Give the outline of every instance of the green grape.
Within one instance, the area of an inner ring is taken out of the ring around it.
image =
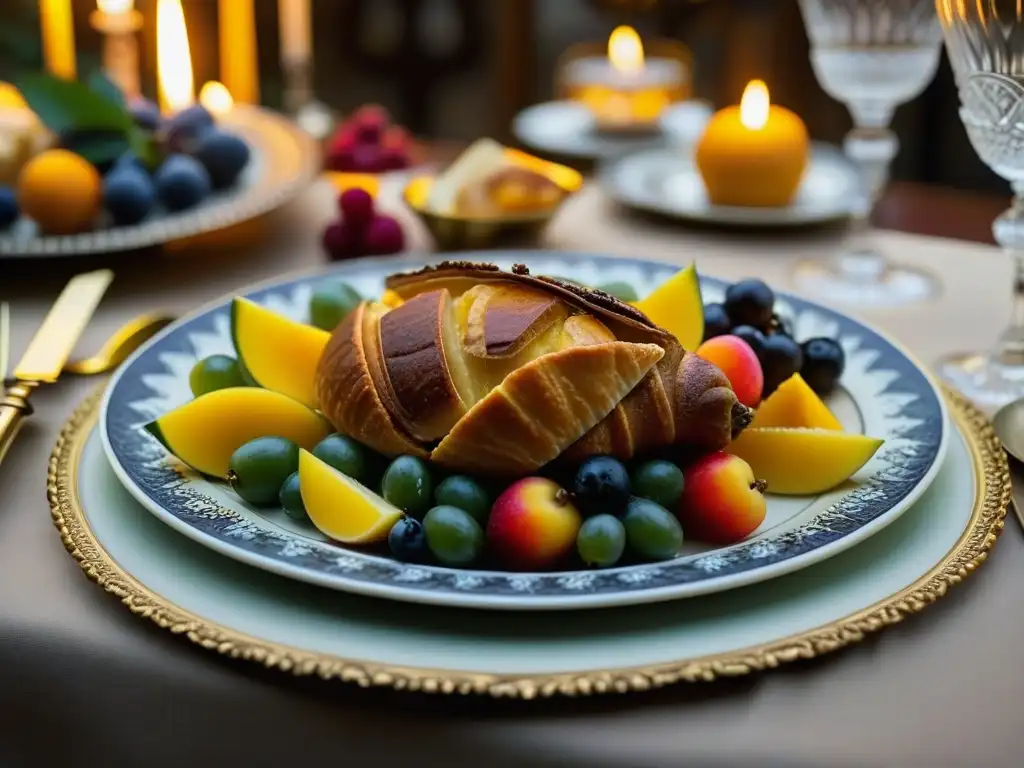
[[[615,297],[624,302],[630,302],[637,301],[639,297],[634,288],[630,284],[619,281],[614,281],[602,285],[596,286],[601,290]]]
[[[310,300],[309,316],[311,324],[324,330],[333,331],[342,320],[361,302],[362,298],[356,290],[346,283],[342,282],[332,282],[324,285],[314,291]]]
[[[626,531],[622,522],[611,514],[601,514],[585,520],[577,535],[577,549],[583,561],[589,565],[600,567],[614,566],[622,556],[626,543]]]
[[[648,499],[670,510],[675,509],[684,487],[684,475],[681,469],[671,462],[662,460],[653,460],[644,463],[634,469],[631,479],[631,486],[633,493],[637,496]]]
[[[391,504],[401,509],[414,518],[421,519],[430,506],[433,489],[433,483],[429,469],[424,461],[411,455],[397,457],[390,465],[385,472],[381,482],[382,496]]]
[[[676,517],[661,506],[647,499],[633,498],[628,504],[623,520],[629,548],[641,557],[650,560],[667,560],[677,556],[683,541],[683,530]]]
[[[309,518],[300,491],[299,472],[293,472],[285,481],[282,485],[279,492],[279,500],[280,504],[286,513],[295,520],[308,520]]]
[[[314,447],[312,454],[329,465],[351,478],[366,485],[368,470],[367,451],[361,444],[347,436],[335,433],[327,436]]]
[[[450,506],[443,505],[434,507],[427,512],[423,522],[428,547],[436,559],[444,565],[455,567],[466,567],[476,561],[482,553],[484,544],[484,536],[482,528],[472,516],[463,510]]]
[[[239,362],[233,357],[221,354],[215,354],[198,361],[191,370],[189,377],[190,388],[195,397],[220,389],[243,386],[247,385]]]
[[[456,507],[467,512],[482,525],[486,522],[491,506],[491,501],[488,493],[480,484],[470,477],[462,475],[453,475],[442,481],[437,487],[434,493],[434,499],[438,505],[446,505]]]
[[[228,480],[233,490],[244,500],[256,506],[273,506],[279,503],[280,491],[287,477],[298,470],[299,448],[294,442],[281,437],[261,437],[245,443],[233,453],[229,465]]]

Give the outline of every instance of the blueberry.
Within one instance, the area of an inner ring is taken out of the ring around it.
[[[164,135],[167,147],[171,152],[180,152],[189,150],[203,133],[214,127],[214,120],[211,114],[201,105],[193,105],[168,118],[164,124]]]
[[[222,189],[232,185],[248,163],[250,156],[250,149],[247,143],[236,135],[213,128],[199,136],[194,147],[193,156],[206,168],[215,189]]]
[[[121,154],[115,162],[111,170],[111,173],[119,169],[132,168],[136,169],[148,175],[149,170],[138,156],[131,149]]]
[[[7,229],[18,219],[20,214],[15,191],[9,187],[0,187],[0,229]]]
[[[111,216],[116,225],[131,225],[142,221],[154,207],[156,200],[156,189],[150,177],[133,164],[127,164],[116,168],[105,177],[103,184],[103,196],[104,206]]]
[[[803,365],[803,353],[799,344],[789,336],[782,334],[776,334],[766,338],[762,351],[758,356],[762,367],[764,378],[763,397],[770,395],[777,387],[794,374],[800,372]]]
[[[194,158],[181,154],[168,157],[154,175],[158,197],[167,208],[173,211],[179,211],[195,206],[210,194],[212,185],[206,169]]]
[[[617,515],[622,513],[630,496],[630,480],[626,468],[620,461],[608,456],[598,456],[589,459],[582,463],[576,472],[573,489],[573,498],[577,507],[586,515],[610,514]]]
[[[727,334],[729,333],[732,326],[732,322],[723,305],[716,303],[704,305],[704,333],[703,340],[705,341],[711,338]]]
[[[766,337],[760,330],[748,325],[741,325],[733,328],[730,333],[746,341],[760,359],[763,353]]]
[[[823,337],[817,337],[803,341],[802,348],[804,358],[801,370],[801,375],[810,387],[819,395],[826,396],[833,391],[845,368],[845,353],[841,345],[834,339]]]
[[[401,562],[422,563],[428,559],[430,553],[423,524],[418,520],[408,517],[403,517],[395,523],[388,535],[388,545],[393,555]]]
[[[750,325],[762,330],[767,330],[772,318],[775,296],[771,288],[764,281],[757,279],[745,279],[729,286],[726,291],[724,305],[725,311],[734,323],[738,325]]]
[[[129,106],[129,112],[137,126],[147,130],[155,130],[161,125],[162,119],[159,107],[154,102],[142,97],[133,100]]]

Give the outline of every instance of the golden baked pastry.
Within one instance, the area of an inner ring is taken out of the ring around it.
[[[391,276],[386,283],[392,306],[365,301],[339,325],[325,349],[316,373],[317,402],[334,427],[390,457],[406,452],[428,458],[453,470],[499,476],[524,476],[557,459],[578,460],[594,454],[609,454],[624,459],[670,445],[687,445],[706,450],[722,449],[751,421],[752,411],[739,403],[721,370],[683,349],[674,336],[651,323],[642,313],[602,292],[585,289],[551,278],[532,275],[521,265],[508,272],[487,264],[448,262],[416,272]]]
[[[459,190],[455,202],[455,214],[468,217],[495,218],[505,215],[537,213],[549,210],[561,202],[566,193],[559,185],[543,174],[521,167],[507,166],[481,179],[468,183]]]

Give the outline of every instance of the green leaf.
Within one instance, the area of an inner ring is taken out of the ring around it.
[[[162,159],[162,155],[158,142],[150,132],[134,125],[127,134],[129,146],[145,167],[151,171],[155,170]]]
[[[133,124],[132,118],[124,107],[97,93],[84,84],[74,81],[67,81],[42,73],[31,73],[19,78],[15,83],[31,108],[49,129],[59,134],[72,130],[93,129],[127,131]]]
[[[74,130],[66,132],[61,136],[61,146],[79,155],[101,170],[113,163],[119,157],[131,148],[128,134],[122,131],[87,130]]]
[[[95,93],[124,108],[126,103],[124,94],[118,86],[101,70],[96,70],[90,76],[88,80],[88,87]]]

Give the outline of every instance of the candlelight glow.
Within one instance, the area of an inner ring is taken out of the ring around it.
[[[770,105],[769,91],[765,83],[760,80],[752,80],[746,87],[740,103],[740,119],[743,126],[750,130],[760,130],[767,124]]]
[[[644,53],[642,43],[638,34],[631,26],[619,26],[610,35],[608,45],[608,56],[613,67],[617,70],[624,73],[635,73],[641,71],[644,66]]]
[[[195,101],[192,66],[186,25],[180,0],[158,0],[157,9],[157,64],[159,91],[161,99],[161,106],[165,112],[176,112],[189,106]]]
[[[233,107],[234,101],[228,89],[221,83],[217,81],[210,81],[205,83],[200,92],[199,97],[200,104],[216,117],[226,115]]]
[[[119,15],[133,11],[134,0],[97,0],[97,6],[99,11],[106,14],[115,15]]]

